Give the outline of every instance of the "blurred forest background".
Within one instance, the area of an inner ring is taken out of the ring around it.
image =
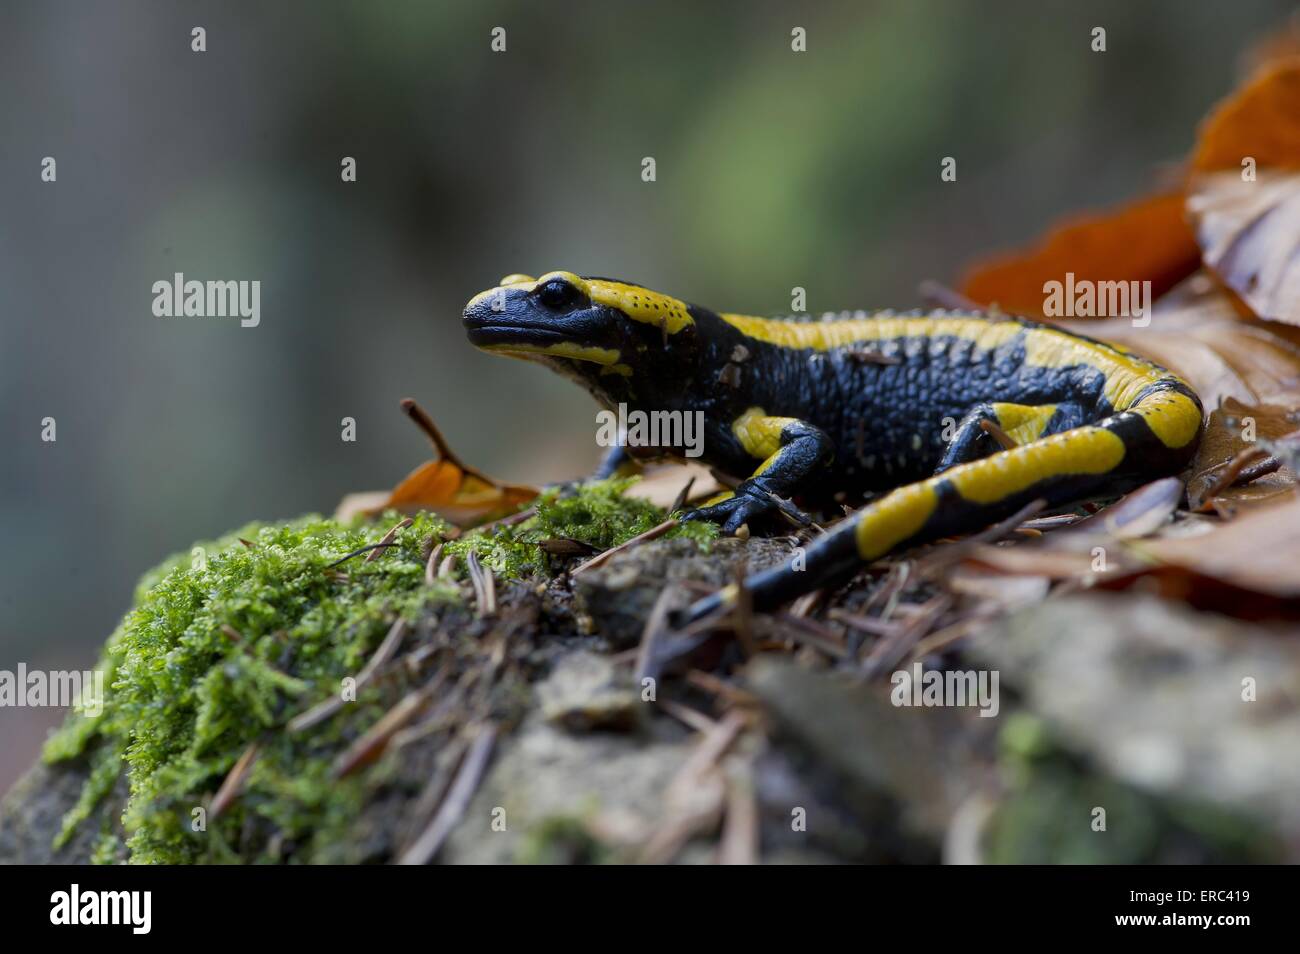
[[[546,370],[476,353],[458,323],[464,301],[505,274],[562,268],[635,280],[703,304],[762,314],[788,311],[792,286],[807,288],[809,310],[914,306],[922,279],[954,280],[964,263],[1037,234],[1063,213],[1138,195],[1187,150],[1196,121],[1232,86],[1242,51],[1294,8],[1282,0],[1099,2],[920,0],[818,4],[475,2],[80,3],[6,0],[0,13],[0,370],[4,463],[0,471],[0,667],[86,668],[128,604],[135,579],[166,554],[255,519],[331,510],[345,492],[390,486],[428,454],[396,401],[416,396],[468,460],[505,479],[544,481],[580,475],[598,459],[590,399]],[[155,319],[150,286],[179,270],[189,278],[262,281],[261,326],[243,330],[234,319]],[[0,791],[33,759],[58,710],[1,709]],[[58,183],[40,182],[41,157],[57,158]],[[790,52],[791,27],[807,28],[808,52]],[[341,157],[357,158],[358,182],[340,182]],[[492,27],[507,28],[507,53],[489,51]],[[939,181],[943,156],[957,158],[958,182]],[[207,28],[207,53],[190,52],[192,27]],[[41,418],[57,419],[57,443],[41,442]],[[1090,50],[1092,27],[1106,27],[1107,52]],[[656,157],[658,181],[640,180],[643,156]],[[357,442],[340,440],[342,417],[357,419]]]

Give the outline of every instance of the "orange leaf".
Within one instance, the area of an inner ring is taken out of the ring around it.
[[[431,418],[412,399],[402,401],[402,407],[428,437],[435,450],[435,458],[417,467],[387,495],[351,494],[340,505],[337,514],[341,520],[356,513],[374,514],[391,508],[406,513],[430,510],[457,526],[468,527],[510,515],[537,496],[539,489],[525,485],[515,485],[498,481],[463,463],[447,444]]]
[[[1244,87],[1218,105],[1202,124],[1191,162],[1194,172],[1206,172],[1230,169],[1241,171],[1243,158],[1252,157],[1260,168],[1271,167],[1289,169],[1300,169],[1300,59],[1290,58],[1266,68]]]
[[[1052,230],[1040,244],[976,266],[965,278],[961,290],[968,297],[984,305],[997,305],[1007,312],[1042,317],[1046,282],[1065,282],[1066,273],[1073,273],[1076,282],[1152,281],[1152,297],[1157,297],[1199,268],[1200,252],[1185,220],[1182,193],[1167,193],[1147,198],[1108,213],[1077,217]]]

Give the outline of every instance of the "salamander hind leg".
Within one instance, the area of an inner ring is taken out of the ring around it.
[[[981,459],[1012,446],[1028,443],[1079,426],[1085,422],[1085,414],[1080,404],[1068,403],[1032,405],[1005,402],[983,402],[974,406],[957,425],[935,472],[940,474],[958,465]],[[1002,438],[1009,440],[1009,445],[1002,444]]]
[[[750,577],[744,582],[755,610],[770,610],[811,590],[845,583],[856,569],[893,551],[953,535],[974,532],[1009,516],[1039,497],[1052,505],[1083,497],[1111,482],[1127,452],[1121,437],[1103,427],[1085,425],[951,468],[944,473],[897,489],[862,508],[809,545],[802,558]],[[734,602],[739,590],[733,586],[691,606],[686,620],[697,620]]]

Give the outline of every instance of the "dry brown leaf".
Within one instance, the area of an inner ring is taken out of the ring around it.
[[[463,463],[451,449],[430,417],[410,399],[402,402],[404,408],[429,439],[434,448],[435,458],[417,467],[389,493],[368,492],[348,495],[340,504],[335,516],[342,521],[359,513],[371,515],[390,509],[411,513],[426,510],[434,512],[459,527],[468,527],[510,515],[537,496],[538,488],[498,481]]]
[[[1060,327],[1125,347],[1178,373],[1198,392],[1208,412],[1230,397],[1249,405],[1273,404],[1288,408],[1300,407],[1300,331],[1291,326],[1239,318],[1228,296],[1202,276],[1197,276],[1165,297],[1156,307],[1149,325],[1137,328],[1131,319],[1080,320],[1055,323]]]
[[[1186,201],[1206,263],[1259,317],[1300,326],[1300,173],[1260,172],[1257,177],[1245,182],[1239,172],[1219,172],[1197,178]]]
[[[1042,316],[1045,298],[1044,283],[1065,281],[1066,273],[1073,273],[1075,281],[1152,281],[1152,297],[1158,297],[1200,267],[1200,253],[1193,234],[1185,219],[1183,193],[1173,192],[1150,197],[1105,213],[1076,217],[1051,230],[1039,244],[977,265],[967,273],[960,287],[963,295],[981,304],[1028,316]]]
[[[1219,105],[1202,124],[1191,163],[1194,175],[1189,185],[1187,205],[1206,264],[1240,297],[1256,316],[1300,325],[1300,173],[1300,73],[1300,58],[1279,52],[1281,59],[1268,62],[1250,82]]]
[[[1220,513],[1229,512],[1243,505],[1254,505],[1293,490],[1296,486],[1296,473],[1285,467],[1244,484],[1214,489],[1218,477],[1244,450],[1257,449],[1261,456],[1268,456],[1259,446],[1260,441],[1277,439],[1292,433],[1300,422],[1300,416],[1295,409],[1270,404],[1250,405],[1229,398],[1210,414],[1205,434],[1192,465],[1188,488],[1192,510],[1208,504]],[[1255,440],[1246,440],[1251,431]]]
[[[1250,591],[1285,599],[1300,598],[1300,496],[1293,492],[1247,512],[1208,533],[1181,539],[1174,538],[1145,541],[1135,545],[1149,558]]]

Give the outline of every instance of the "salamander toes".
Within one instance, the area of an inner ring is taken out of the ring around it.
[[[724,534],[731,535],[735,534],[741,526],[772,510],[775,506],[769,497],[740,492],[735,496],[715,504],[686,512],[681,516],[681,520],[704,520],[718,524]]]

